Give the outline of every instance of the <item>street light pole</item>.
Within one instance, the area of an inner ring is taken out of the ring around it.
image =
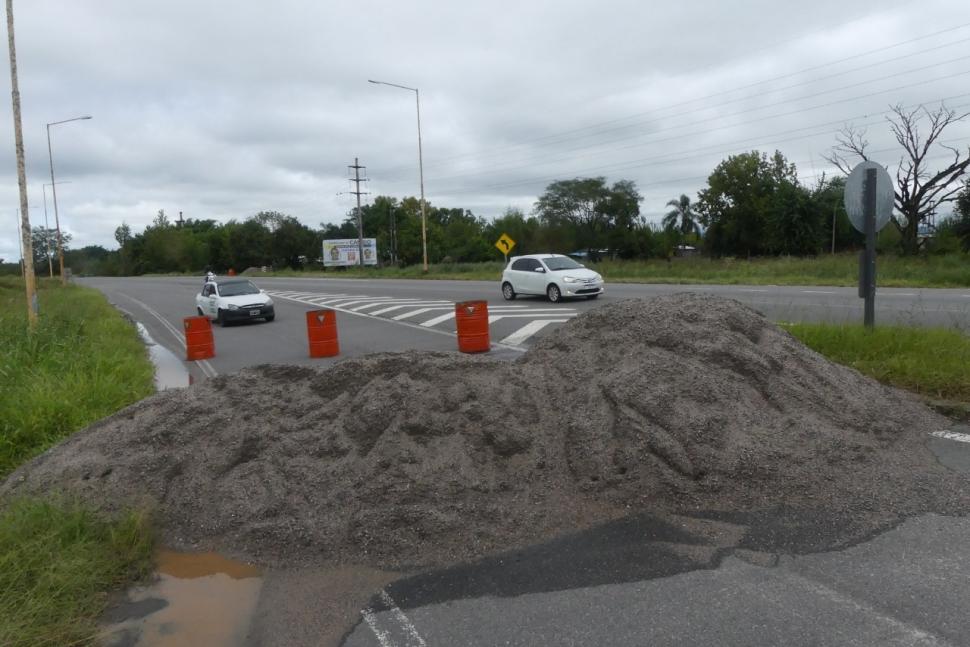
[[[46,186],[52,185],[49,183],[44,183],[42,186],[44,209],[45,221],[45,251],[49,264],[49,272],[50,278],[53,278],[52,257],[50,247],[50,242],[48,216],[46,197]],[[63,181],[58,184],[70,183],[70,181]]]
[[[49,154],[50,173],[55,216],[55,222],[57,233],[57,247],[59,259],[59,265],[62,284],[66,284],[66,280],[62,242],[56,194],[56,183],[54,177],[54,171],[50,133],[51,126],[81,120],[88,120],[92,118],[91,116],[81,116],[73,118],[49,123],[46,124],[47,132],[47,139]]]
[[[423,178],[423,160],[421,131],[419,89],[410,87],[381,81],[367,80],[371,83],[391,86],[415,92],[417,113],[417,128],[418,138],[419,160],[420,202],[422,221],[422,240],[423,262],[423,272],[427,273],[429,269],[427,249],[426,222],[426,213]]]

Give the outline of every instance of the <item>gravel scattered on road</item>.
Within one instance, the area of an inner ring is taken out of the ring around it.
[[[941,467],[926,448],[927,433],[947,428],[948,422],[910,396],[826,360],[746,306],[732,300],[694,293],[612,303],[585,313],[546,336],[514,363],[452,353],[404,352],[346,360],[328,369],[265,365],[152,396],[92,426],[14,472],[0,488],[0,495],[64,491],[108,510],[133,503],[154,506],[162,522],[163,540],[176,549],[213,549],[269,565],[352,563],[394,569],[448,565],[516,547],[639,512],[699,515],[760,514],[783,508],[810,519],[813,511],[825,511],[827,521],[812,531],[826,547],[845,545],[912,514],[929,511],[950,514],[970,511],[970,490],[966,479]]]

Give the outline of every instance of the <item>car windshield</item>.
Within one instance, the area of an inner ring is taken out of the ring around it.
[[[248,281],[241,281],[237,282],[223,283],[218,286],[220,296],[227,297],[252,294],[258,294],[260,291],[255,285]]]
[[[562,256],[560,257],[554,257],[544,258],[543,261],[550,271],[554,271],[576,269],[582,268],[584,266],[568,257]]]

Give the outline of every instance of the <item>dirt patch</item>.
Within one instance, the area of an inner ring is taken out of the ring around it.
[[[947,428],[947,421],[907,395],[831,363],[739,302],[692,293],[613,303],[584,314],[544,338],[514,363],[446,353],[381,354],[345,361],[325,370],[288,366],[259,366],[180,390],[160,393],[96,424],[11,474],[0,494],[66,490],[107,509],[135,501],[157,505],[168,544],[181,549],[215,549],[270,565],[312,562],[350,562],[384,568],[445,565],[534,542],[635,512],[756,511],[779,507],[827,510],[846,523],[832,524],[830,543],[849,542],[909,514],[926,511],[952,513],[969,509],[967,481],[939,466],[925,447],[926,433]]]

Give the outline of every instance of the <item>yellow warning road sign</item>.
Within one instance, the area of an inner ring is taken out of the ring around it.
[[[516,243],[509,235],[503,232],[497,241],[496,240],[495,246],[500,251],[507,256],[511,249],[515,247]]]

